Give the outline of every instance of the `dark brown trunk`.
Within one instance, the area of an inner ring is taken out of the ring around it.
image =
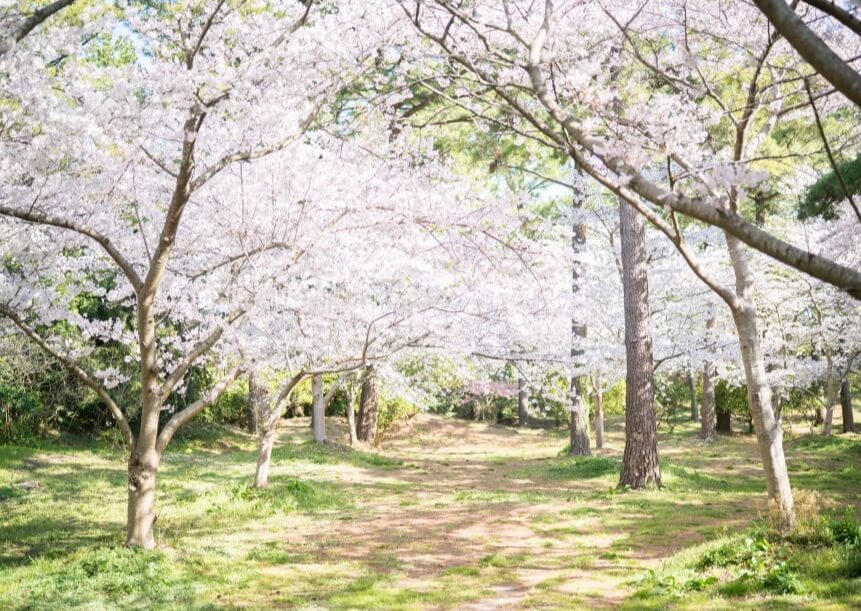
[[[625,314],[626,377],[626,406],[625,445],[620,485],[636,489],[660,485],[661,478],[658,454],[656,418],[654,403],[652,338],[648,286],[644,219],[625,203],[619,203],[624,306]]]
[[[841,380],[840,397],[842,417],[842,432],[845,433],[855,432],[854,415],[852,405],[852,397],[848,377]]]
[[[357,427],[357,436],[358,440],[368,443],[374,443],[376,435],[377,420],[379,397],[379,384],[377,372],[372,364],[366,368],[361,390]]]
[[[717,403],[715,407],[716,419],[716,431],[720,433],[726,433],[728,434],[732,432],[731,423],[731,412],[724,406]]]

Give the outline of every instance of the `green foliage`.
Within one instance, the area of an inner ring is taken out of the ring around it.
[[[605,415],[622,415],[625,413],[626,389],[626,381],[623,379],[618,382],[605,391],[604,396],[604,409]]]
[[[257,489],[246,482],[236,485],[231,489],[229,497],[232,503],[223,505],[216,504],[209,508],[211,512],[231,511],[234,505],[242,505],[253,508],[255,513],[264,512],[273,513],[316,512],[347,507],[352,503],[342,492],[325,482],[301,480],[297,478],[289,478],[285,480],[274,480],[266,489]]]
[[[0,381],[0,443],[7,443],[35,433],[41,429],[45,421],[46,410],[40,398],[35,394],[27,389]]]
[[[399,423],[404,422],[412,418],[420,411],[418,407],[400,397],[391,397],[381,392],[378,409],[376,437],[378,443],[382,441],[387,431],[393,426]]]
[[[218,401],[204,411],[198,418],[202,421],[210,423],[243,425],[247,423],[248,386],[246,380],[237,380],[227,388]]]
[[[846,195],[837,173],[832,170],[824,174],[812,185],[808,189],[803,198],[799,203],[797,215],[800,220],[818,216],[828,220],[835,218],[837,214],[835,206],[846,199]],[[837,168],[850,194],[855,195],[861,192],[861,154],[853,160],[837,164]]]
[[[851,507],[838,515],[819,516],[814,507],[812,512],[802,508],[799,526],[795,534],[784,536],[763,526],[757,526],[744,534],[718,540],[690,562],[667,566],[659,571],[650,571],[639,579],[636,599],[658,598],[674,599],[696,590],[708,590],[711,594],[731,598],[768,595],[807,595],[824,585],[822,580],[852,579],[861,574],[861,528]]]
[[[27,602],[21,608],[36,609],[78,608],[86,604],[88,608],[113,608],[162,607],[169,606],[184,607],[194,604],[194,592],[181,586],[187,578],[183,571],[164,552],[118,547],[93,547],[81,551],[59,562],[44,558],[34,562],[29,570],[34,575],[25,589],[15,593]]]

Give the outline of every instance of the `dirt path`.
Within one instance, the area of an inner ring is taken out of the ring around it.
[[[305,529],[291,537],[297,546],[319,536],[330,543],[317,551],[320,562],[351,561],[383,571],[395,565],[397,576],[393,586],[422,590],[444,575],[494,566],[504,575],[486,588],[481,599],[465,607],[472,609],[531,608],[544,602],[556,608],[566,600],[574,607],[587,601],[590,607],[616,607],[630,592],[630,579],[688,542],[677,538],[664,545],[635,546],[626,551],[617,544],[637,538],[633,521],[628,530],[611,530],[602,522],[600,500],[585,507],[579,499],[607,491],[602,480],[545,480],[530,472],[558,454],[564,439],[542,431],[519,432],[501,427],[456,421],[420,413],[408,426],[386,439],[384,455],[403,462],[403,469],[343,474],[339,479],[364,487],[384,486],[363,498],[354,519],[316,523],[316,534]],[[616,438],[603,454],[613,456],[621,452]]]

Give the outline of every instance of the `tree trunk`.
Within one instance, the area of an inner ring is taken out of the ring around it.
[[[826,405],[823,426],[823,435],[828,436],[832,435],[833,423],[833,414],[835,405],[838,403],[838,392],[839,394],[838,383],[834,369],[833,360],[829,354],[828,359],[828,372],[826,380]]]
[[[706,362],[703,367],[702,380],[703,391],[702,406],[701,427],[700,438],[708,442],[713,442],[716,438],[715,391],[712,376],[712,363]]]
[[[377,419],[379,398],[379,384],[377,372],[373,364],[366,367],[365,375],[362,383],[357,428],[357,436],[358,440],[368,443],[374,443],[376,434]]]
[[[349,440],[350,446],[354,446],[358,439],[357,434],[356,420],[354,408],[354,392],[352,382],[348,387],[346,409],[346,415],[349,433]]]
[[[604,448],[604,423],[603,400],[603,389],[600,381],[593,374],[593,386],[595,393],[595,432],[596,448],[600,450]]]
[[[620,485],[640,489],[661,484],[661,479],[657,445],[657,428],[654,404],[652,338],[651,333],[651,318],[648,297],[648,286],[644,219],[624,202],[619,202],[623,288],[625,316],[626,378],[626,406],[625,445]]]
[[[587,456],[591,454],[586,408],[582,399],[582,394],[579,388],[579,382],[576,376],[572,376],[570,382],[570,395],[571,405],[569,409],[570,417],[570,447],[569,454],[572,456]]]
[[[769,497],[777,511],[781,529],[787,531],[794,528],[795,520],[793,496],[787,471],[782,441],[782,429],[774,414],[770,386],[767,379],[764,356],[757,327],[757,316],[756,307],[751,295],[754,283],[753,273],[749,269],[746,257],[740,242],[728,234],[726,239],[736,280],[737,301],[732,309],[733,318],[736,326],[747,385],[747,396],[767,484]]]
[[[528,395],[526,378],[518,378],[518,424],[520,428],[525,428],[528,423]]]
[[[314,441],[320,443],[325,443],[326,439],[325,418],[325,405],[323,391],[323,379],[321,374],[315,374],[312,378],[312,412],[313,416],[312,423]]]
[[[576,377],[576,371],[571,375],[569,392],[570,402],[569,410],[570,422],[570,436],[569,455],[574,456],[585,456],[591,454],[588,427],[588,415]],[[571,251],[575,257],[581,251],[586,239],[586,227],[577,217],[577,212],[582,208],[586,195],[575,186],[572,201],[572,206],[574,213],[574,222],[572,234]],[[586,325],[577,319],[576,315],[572,315],[571,323],[572,327],[571,348],[572,365],[575,369],[579,366],[578,359],[584,353],[578,342],[578,338],[585,338],[587,331]],[[575,260],[572,265],[572,295],[575,299],[580,289],[580,264]]]
[[[255,374],[251,373],[249,377],[249,397],[252,401],[258,422],[259,450],[254,482],[254,487],[260,489],[267,487],[270,467],[272,450],[275,442],[277,422],[273,422],[272,408],[267,390],[264,386],[260,384]]]
[[[848,376],[841,381],[840,395],[842,415],[842,433],[848,433],[855,432],[854,419],[851,391],[848,378]]]
[[[271,462],[271,457],[276,435],[275,427],[262,427],[259,442],[259,450],[256,470],[255,474],[254,487],[258,489],[262,489],[267,487]]]
[[[156,520],[155,505],[156,476],[160,458],[157,452],[153,449],[140,452],[134,449],[129,460],[128,473],[127,539],[125,544],[130,547],[142,547],[148,549],[155,549],[154,524]]]
[[[698,405],[697,406],[696,384],[694,374],[692,369],[689,369],[687,373],[687,380],[689,388],[690,406],[691,411],[690,418],[692,422],[696,422],[700,420]]]
[[[249,431],[254,434],[258,434],[262,409],[262,402],[268,401],[266,388],[259,384],[256,374],[252,371],[248,376],[248,398],[247,402],[248,422]]]

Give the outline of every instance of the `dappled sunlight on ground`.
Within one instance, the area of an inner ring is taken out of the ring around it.
[[[191,435],[172,449],[159,474],[159,518],[156,529],[163,556],[174,572],[152,606],[183,607],[192,599],[201,606],[332,608],[461,608],[465,609],[615,607],[634,591],[634,580],[676,553],[729,530],[747,527],[765,511],[765,493],[753,438],[738,434],[707,445],[695,438],[695,424],[680,424],[673,435],[661,434],[661,454],[665,488],[638,493],[616,491],[624,439],[619,420],[609,421],[606,448],[590,459],[559,457],[567,439],[567,431],[512,429],[421,414],[386,437],[382,448],[346,447],[346,428],[336,418],[327,422],[329,444],[310,444],[308,419],[286,420],[273,459],[270,489],[262,493],[249,488],[255,461],[255,438],[235,431],[212,452],[199,451],[208,441]],[[122,542],[125,472],[121,451],[69,450],[55,444],[40,450],[13,449],[0,474],[0,607],[56,598],[55,581],[34,582],[35,574],[66,575],[71,557],[86,564],[89,550]],[[818,487],[834,498],[857,498],[861,483],[853,470],[829,479],[822,470],[834,467],[827,443],[790,440],[790,469],[804,487]],[[116,596],[82,585],[59,596],[69,604],[95,605],[117,603]],[[25,493],[17,484],[32,480],[40,487]]]

